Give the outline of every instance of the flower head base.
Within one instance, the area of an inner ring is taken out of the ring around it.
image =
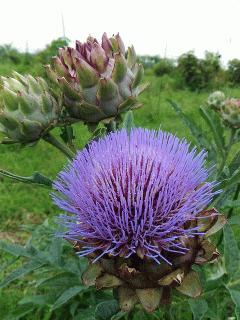
[[[58,192],[53,195],[56,204],[73,215],[61,215],[61,223],[68,229],[62,236],[71,242],[80,256],[87,255],[92,262],[83,276],[83,282],[88,285],[95,285],[98,289],[117,287],[121,309],[128,311],[139,301],[147,311],[153,311],[162,303],[169,302],[171,288],[176,288],[181,292],[193,297],[201,293],[199,278],[191,269],[192,263],[201,264],[216,259],[218,251],[205,237],[221,228],[226,220],[214,210],[204,211],[214,196],[214,182],[206,182],[209,173],[205,167],[205,152],[196,153],[195,149],[190,150],[189,144],[185,140],[181,140],[170,134],[142,129],[134,129],[129,134],[124,130],[113,133],[97,142],[92,142],[88,148],[78,153],[76,158],[59,176],[54,186]]]
[[[6,142],[31,143],[39,139],[43,136],[56,125],[59,115],[61,110],[58,103],[52,95],[45,80],[39,77],[35,78],[30,75],[24,76],[14,72],[12,78],[1,77],[0,90],[0,132],[3,132],[7,138]]]
[[[209,106],[219,113],[219,114],[223,121],[228,127],[236,129],[240,128],[240,99],[232,98],[226,98],[223,92],[219,91],[216,91],[210,95],[207,101],[208,106]]]
[[[71,116],[89,123],[97,123],[102,120],[109,118],[116,117],[123,112],[140,106],[137,101],[137,97],[147,86],[140,84],[143,74],[143,67],[137,63],[136,55],[133,47],[128,48],[127,60],[125,57],[125,48],[119,34],[109,39],[104,32],[101,44],[94,38],[90,36],[85,43],[76,42],[76,48],[67,47],[60,49],[59,56],[53,58],[53,67],[46,66],[48,77],[60,85],[64,93],[65,104]]]

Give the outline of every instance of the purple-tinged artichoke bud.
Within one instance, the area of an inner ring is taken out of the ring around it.
[[[128,48],[127,60],[125,56],[125,48],[122,40],[118,34],[110,38],[104,32],[101,45],[94,37],[88,37],[87,41],[83,43],[76,41],[76,48],[71,48],[67,47],[59,49],[59,56],[53,58],[52,68],[50,65],[46,66],[46,70],[49,77],[54,82],[59,84],[63,91],[65,104],[71,116],[89,123],[97,123],[102,120],[114,118],[123,112],[141,106],[137,100],[138,95],[147,87],[147,84],[141,84],[143,76],[143,69],[142,65],[138,64],[135,52],[133,47]],[[101,95],[103,83],[107,92],[109,93]]]
[[[225,104],[225,100],[226,98],[224,93],[220,91],[216,91],[209,95],[207,102],[208,106],[209,106],[216,111],[220,111],[220,110]]]
[[[6,138],[5,142],[14,143],[31,143],[36,141],[46,134],[56,125],[60,112],[60,108],[57,102],[50,92],[47,83],[41,78],[35,78],[30,75],[24,76],[14,72],[12,78],[1,77],[0,88],[0,132],[2,132]]]
[[[60,217],[61,224],[67,229],[61,236],[70,241],[79,255],[88,257],[90,263],[82,278],[84,284],[89,286],[94,285],[99,289],[110,288],[117,288],[119,302],[122,310],[130,311],[136,303],[141,303],[147,311],[152,312],[162,304],[170,302],[171,291],[177,290],[188,296],[195,297],[201,294],[201,286],[198,274],[191,269],[194,264],[200,265],[216,259],[219,253],[207,237],[222,228],[226,219],[214,209],[206,210],[217,191],[215,182],[207,182],[209,172],[205,167],[206,152],[197,153],[195,148],[191,150],[187,142],[167,133],[134,128],[129,134],[126,130],[117,131],[96,142],[92,142],[87,148],[79,152],[75,160],[69,164],[68,168],[60,173],[54,185],[57,191],[53,196],[55,203],[62,209],[70,213]]]
[[[226,99],[224,105],[221,107],[220,114],[222,118],[226,125],[230,127],[235,129],[239,129],[240,127],[240,99],[232,98],[228,99]]]

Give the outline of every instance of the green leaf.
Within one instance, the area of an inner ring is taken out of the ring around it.
[[[95,317],[95,308],[91,307],[87,309],[82,309],[78,310],[78,314],[72,319],[74,320],[93,320],[97,319]]]
[[[208,305],[206,301],[207,300],[201,299],[189,299],[188,302],[189,304],[194,317],[194,320],[199,320],[203,319],[203,318],[206,313],[208,309]]]
[[[115,300],[111,300],[109,301],[105,301],[97,305],[95,312],[95,315],[96,319],[101,320],[108,320],[112,318],[113,316],[119,312],[119,305],[117,301]]]
[[[240,206],[240,199],[238,200],[227,200],[224,204],[223,208],[239,208]]]
[[[21,256],[24,257],[31,257],[31,253],[30,255],[28,251],[27,253],[26,247],[24,247],[20,245],[16,244],[12,244],[4,241],[0,241],[0,250],[4,250],[3,251],[8,253],[17,257]]]
[[[240,182],[240,170],[237,170],[231,177],[231,178],[223,180],[220,185],[220,187],[222,190],[223,188],[225,192],[229,189],[234,186]]]
[[[0,288],[4,288],[5,287],[9,284],[15,280],[20,278],[33,271],[43,266],[44,264],[44,263],[37,261],[32,261],[28,263],[27,263],[21,267],[17,269],[16,269],[5,278],[0,284]]]
[[[17,320],[21,319],[33,311],[35,307],[31,305],[21,305],[23,306],[18,306],[14,311],[13,313],[9,314],[7,318],[5,319],[10,320]]]
[[[223,229],[224,235],[224,254],[225,266],[227,273],[230,278],[232,278],[236,272],[238,270],[240,261],[239,250],[234,234],[230,225],[226,224]]]
[[[240,168],[240,150],[234,157],[230,164],[229,163],[229,168],[230,176],[238,169]]]
[[[168,99],[167,101],[168,101],[179,117],[180,117],[183,122],[189,129],[191,133],[195,138],[199,145],[207,149],[209,148],[209,141],[205,138],[203,130],[196,124],[194,120],[187,116],[182,110],[180,106],[176,103]]]
[[[117,320],[121,319],[127,315],[129,313],[124,311],[119,311],[119,312],[111,317],[111,320]]]
[[[75,285],[79,282],[79,277],[73,275],[65,272],[62,272],[62,273],[52,276],[46,279],[43,279],[38,282],[37,286],[44,288],[50,288],[54,287],[55,289],[59,289],[68,288]]]
[[[236,307],[235,310],[235,312],[237,319],[238,320],[240,319],[240,291],[239,291],[232,289],[228,288],[229,292],[234,303]]]
[[[51,304],[51,299],[52,301],[53,297],[52,295],[37,295],[35,296],[27,296],[22,299],[18,302],[19,305],[30,304],[41,306],[47,305]]]
[[[62,264],[62,256],[63,244],[63,240],[58,238],[53,237],[51,243],[49,251],[49,261],[53,264],[59,266],[63,265]]]
[[[200,107],[199,111],[202,117],[208,125],[211,130],[217,147],[220,154],[224,155],[224,142],[223,131],[220,125],[216,119],[217,118],[214,118],[212,113],[202,107]]]
[[[52,308],[52,310],[54,310],[58,308],[80,293],[81,292],[87,289],[83,286],[78,285],[80,286],[75,286],[70,288],[63,292],[53,305]]]
[[[128,111],[125,116],[123,122],[123,128],[125,128],[129,134],[132,129],[133,128],[135,127],[134,122],[134,118],[133,113],[132,111]]]

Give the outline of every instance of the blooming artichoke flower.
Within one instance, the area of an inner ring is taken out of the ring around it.
[[[224,121],[229,127],[237,129],[240,128],[240,99],[232,98],[228,99],[226,99],[224,104],[221,108],[220,112],[221,116]]]
[[[134,47],[128,48],[127,59],[125,57],[125,48],[119,34],[109,39],[104,32],[101,45],[94,37],[88,37],[87,42],[83,44],[76,40],[76,48],[64,47],[59,50],[59,55],[53,58],[53,68],[49,65],[45,67],[49,78],[60,85],[64,94],[64,102],[71,116],[89,123],[97,123],[104,119],[116,117],[123,112],[140,106],[137,100],[137,96],[146,88],[146,84],[140,85],[143,74],[143,66],[137,63]]]
[[[209,95],[207,102],[208,105],[216,111],[220,111],[220,110],[225,104],[225,94],[222,92],[220,91],[216,91]]]
[[[57,102],[50,92],[47,84],[45,80],[41,78],[35,78],[30,75],[24,76],[14,72],[12,77],[1,77],[0,88],[0,130],[7,138],[6,142],[30,143],[39,139],[55,126],[60,112],[60,108]]]
[[[148,312],[154,311],[161,304],[169,302],[171,290],[175,288],[179,291],[192,297],[198,296],[201,292],[200,282],[197,274],[191,268],[193,264],[202,264],[217,258],[219,252],[206,237],[220,229],[224,223],[224,217],[214,209],[205,210],[217,191],[214,192],[215,182],[207,182],[208,172],[204,166],[206,153],[202,151],[198,155],[195,148],[191,150],[187,142],[167,133],[135,128],[129,133],[124,129],[111,134],[96,142],[92,142],[89,147],[78,153],[76,159],[63,170],[54,184],[56,191],[53,196],[55,203],[70,214],[62,215],[60,220],[67,230],[62,236],[72,242],[79,256],[88,256],[91,263],[83,275],[83,282],[88,285],[94,285],[98,288],[117,288],[118,296],[122,310],[130,310],[139,301]]]

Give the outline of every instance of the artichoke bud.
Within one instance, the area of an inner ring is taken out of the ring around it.
[[[144,74],[144,70],[142,65],[140,65],[142,64],[138,65],[136,73],[135,78],[132,84],[132,88],[135,89],[140,83],[142,79]]]
[[[94,37],[88,37],[87,42],[83,43],[76,41],[76,48],[64,48],[59,51],[59,56],[53,58],[53,62],[52,67],[47,66],[46,71],[49,79],[55,82],[58,78],[58,84],[63,88],[64,96],[64,103],[71,117],[81,120],[87,123],[97,123],[102,120],[111,119],[119,116],[119,114],[133,108],[133,104],[128,102],[137,97],[146,87],[140,84],[143,74],[143,70],[142,66],[138,65],[135,52],[133,47],[129,49],[128,58],[125,58],[125,48],[122,40],[118,34],[110,38],[104,32],[101,44]],[[96,113],[95,117],[93,113],[94,109]]]
[[[125,59],[123,55],[119,53],[117,53],[114,55],[115,61],[114,67],[112,73],[112,77],[115,82],[121,82],[125,78],[127,71],[127,64]]]
[[[0,91],[0,121],[1,125],[0,129],[9,141],[17,143],[31,143],[39,139],[55,126],[59,117],[61,109],[55,98],[51,94],[46,81],[41,78],[35,78],[29,75],[23,76],[15,72],[14,73],[14,78],[1,78],[2,84]]]
[[[220,111],[220,109],[224,106],[225,102],[225,94],[223,92],[219,91],[216,91],[209,95],[207,102],[208,106],[215,110],[216,111]]]
[[[237,129],[239,129],[240,127],[240,99],[230,98],[232,99],[227,99],[224,104],[221,108],[220,113],[222,118],[226,124],[227,125],[232,128]]]
[[[16,110],[18,108],[17,97],[17,93],[14,92],[7,88],[5,88],[4,93],[3,92],[1,99],[2,97],[2,104],[3,102],[5,106],[8,106],[8,109],[12,111]]]
[[[88,88],[93,86],[97,84],[98,80],[98,76],[95,69],[88,64],[82,59],[80,59],[76,58],[75,62],[77,75],[78,75],[78,79],[80,84],[82,88]]]
[[[93,48],[91,52],[91,61],[94,66],[96,66],[97,70],[101,73],[105,72],[107,61],[108,60],[104,50],[98,43],[94,43],[93,46]]]
[[[136,53],[134,47],[132,46],[128,48],[127,61],[127,63],[130,69],[133,69],[134,65],[135,66],[137,59]]]
[[[85,285],[90,286],[94,285],[98,290],[102,289],[117,288],[117,297],[122,311],[131,311],[136,304],[141,304],[144,309],[148,312],[152,312],[163,305],[171,302],[171,294],[175,290],[188,297],[195,298],[201,295],[202,291],[202,287],[198,273],[192,270],[193,264],[200,265],[213,261],[218,258],[219,253],[213,244],[207,238],[208,235],[216,232],[223,227],[226,222],[224,216],[219,214],[215,209],[210,209],[202,212],[197,219],[193,221],[192,226],[198,225],[200,233],[204,230],[205,234],[197,235],[193,238],[187,238],[183,241],[188,249],[185,254],[167,254],[168,262],[162,262],[158,263],[147,258],[144,253],[138,248],[137,253],[134,257],[124,258],[117,256],[105,255],[96,262],[93,262],[96,256],[89,258],[90,263],[88,269],[83,273],[82,280]],[[80,243],[77,250],[81,250]]]
[[[97,94],[98,99],[101,101],[105,101],[112,100],[118,94],[117,87],[113,80],[104,78],[101,78],[99,82],[99,86]]]
[[[57,74],[61,77],[66,76],[67,72],[67,68],[63,65],[59,57],[56,56],[52,58],[53,64]]]

